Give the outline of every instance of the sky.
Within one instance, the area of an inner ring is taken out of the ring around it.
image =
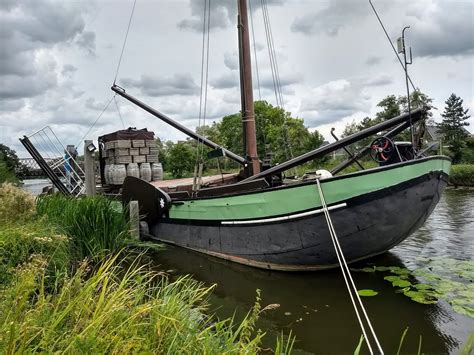
[[[159,138],[173,141],[185,138],[182,134],[112,92],[110,88],[114,80],[134,0],[0,0],[0,142],[14,148],[20,157],[29,157],[18,139],[49,125],[63,144],[80,145],[84,138],[96,140],[100,135],[130,126],[152,130]],[[283,94],[284,108],[295,117],[302,118],[310,130],[316,129],[332,142],[329,132],[332,126],[340,136],[346,124],[375,114],[378,110],[377,103],[388,95],[406,95],[404,73],[367,0],[267,0]],[[198,125],[201,69],[202,34],[204,0],[137,0],[133,18],[116,82],[130,94],[192,129]],[[404,26],[411,26],[406,32],[406,44],[412,47],[413,64],[408,67],[413,83],[434,100],[434,119],[440,122],[446,99],[453,93],[461,97],[472,115],[474,107],[474,0],[372,0],[394,44]],[[236,0],[211,0],[207,113],[206,124],[240,110],[236,20]],[[261,98],[276,105],[260,0],[251,0]],[[254,65],[254,98],[259,99],[256,70]],[[474,132],[474,118],[470,117],[468,130]]]

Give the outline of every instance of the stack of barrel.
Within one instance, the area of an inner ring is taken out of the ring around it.
[[[99,145],[101,174],[102,180],[108,185],[121,185],[126,176],[133,176],[148,181],[163,180],[163,171],[161,163],[159,161],[159,154],[153,132],[150,132],[145,129],[138,130],[134,128],[128,128],[130,129],[118,131],[99,137]]]

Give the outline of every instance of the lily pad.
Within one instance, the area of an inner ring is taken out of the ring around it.
[[[375,296],[379,293],[378,292],[370,289],[361,289],[363,290],[358,290],[358,292],[359,296],[364,297],[370,297]]]

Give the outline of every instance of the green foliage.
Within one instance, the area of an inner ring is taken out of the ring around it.
[[[376,105],[382,109],[382,110],[376,113],[375,118],[366,117],[359,123],[353,122],[346,124],[342,136],[345,137],[377,124],[395,117],[408,110],[408,101],[406,96],[399,96],[398,98],[394,95],[389,95],[383,99]],[[419,107],[423,107],[427,108],[425,116],[415,127],[415,130],[423,130],[424,122],[432,118],[432,114],[431,110],[433,107],[431,104],[433,100],[425,94],[418,90],[410,94],[410,102],[412,110]],[[358,142],[351,148],[356,149],[360,149],[367,146],[372,142],[373,138],[368,138]],[[398,140],[411,141],[411,135],[408,129],[399,134]]]
[[[69,262],[69,242],[67,237],[57,233],[54,227],[44,219],[39,220],[17,221],[10,220],[0,224],[0,285],[8,285],[14,277],[16,269],[23,264],[30,262],[33,257],[43,256],[47,261],[47,266],[45,272],[47,278],[46,282],[53,282],[57,275],[64,274],[68,270]]]
[[[168,149],[167,154],[167,160],[165,168],[170,170],[172,174],[175,178],[179,178],[190,175],[193,171],[196,161],[195,155],[196,151],[196,148],[192,146],[191,142],[185,141],[187,142],[179,142],[173,145]]]
[[[64,283],[51,294],[44,287],[44,260],[32,262],[18,270],[17,280],[13,286],[5,291],[0,306],[0,352],[5,353],[28,353],[33,352],[56,353],[204,353],[212,354],[227,353],[259,353],[262,334],[251,337],[247,333],[249,319],[245,319],[237,326],[230,320],[216,321],[206,314],[207,298],[214,287],[206,287],[188,277],[182,277],[173,282],[161,274],[149,271],[135,262],[129,267],[116,261],[123,256],[119,254],[102,262],[95,272],[89,275],[87,262],[83,264],[74,275],[65,279]]]
[[[110,253],[119,250],[129,238],[128,223],[124,212],[117,211],[117,204],[113,201],[102,196],[86,197],[77,199],[59,194],[55,195],[41,196],[37,201],[37,211],[40,216],[45,216],[54,224],[66,235],[71,239],[71,246],[72,250],[76,255],[76,260],[81,260],[86,257],[90,257],[97,260],[101,259]]]
[[[468,113],[469,110],[463,108],[463,100],[453,93],[446,101],[445,109],[442,115],[443,119],[439,125],[438,123],[438,128],[443,137],[444,144],[448,144],[450,153],[454,163],[460,162],[462,157],[462,152],[465,145],[464,141],[467,136],[467,134],[464,127],[469,126],[468,120],[470,116]]]
[[[289,112],[285,112],[278,107],[274,107],[266,101],[256,101],[254,106],[255,110],[256,124],[257,148],[260,160],[264,160],[267,153],[272,153],[271,160],[272,165],[289,159],[291,155],[296,156],[317,148],[323,143],[324,137],[317,131],[310,132],[304,125],[304,120],[297,118],[293,118]],[[160,160],[163,164],[165,172],[170,171],[173,177],[178,178],[192,175],[196,161],[196,142],[189,140],[182,142],[174,143],[169,141],[165,142],[158,140],[157,143],[160,149]],[[240,112],[226,116],[219,122],[198,127],[196,131],[214,142],[239,155],[244,157],[242,121]],[[206,155],[211,149],[204,146],[203,157],[205,161],[205,169],[214,170],[218,168],[217,159],[207,159]],[[230,168],[240,167],[232,162]],[[227,164],[224,160],[224,168],[227,168]]]
[[[456,186],[474,186],[474,164],[459,164],[457,165],[452,165],[449,177],[449,184]]]
[[[16,152],[5,145],[0,143],[0,160],[5,162],[7,170],[15,172],[13,171],[20,166],[20,162],[18,157],[16,154]]]
[[[38,201],[38,215],[29,212],[21,214],[21,219],[9,214],[0,225],[0,353],[147,353],[259,353],[263,333],[255,327],[260,313],[269,307],[261,309],[259,292],[254,307],[239,324],[232,319],[217,320],[208,314],[207,299],[214,286],[206,287],[186,276],[171,282],[164,273],[149,270],[141,255],[133,259],[122,250],[111,256],[106,251],[116,251],[119,246],[131,243],[126,238],[128,227],[116,203],[101,197],[74,199],[59,195],[42,197]],[[290,354],[294,341],[292,336],[284,340],[283,335],[277,340],[277,347]],[[68,235],[59,234],[58,229]]]
[[[461,151],[461,163],[464,164],[474,164],[474,136],[470,136],[464,139],[464,146]]]

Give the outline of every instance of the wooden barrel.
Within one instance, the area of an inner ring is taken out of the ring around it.
[[[152,166],[152,180],[155,181],[159,180],[163,180],[163,171],[162,164],[160,163],[153,163]]]
[[[126,176],[127,172],[126,173],[126,168],[124,164],[115,164],[115,167],[113,173],[113,177],[114,183],[115,185],[119,185],[123,184],[123,182]]]
[[[110,165],[108,164],[107,163],[104,167],[104,181],[101,183],[106,184],[110,184],[110,175],[109,177]]]
[[[115,169],[115,165],[113,164],[109,164],[105,166],[107,166],[109,167],[108,170],[108,174],[107,172],[106,179],[108,184],[113,185],[114,183],[114,176],[113,174]]]
[[[138,178],[140,177],[140,173],[139,168],[137,163],[129,163],[127,166],[127,176],[132,176]]]
[[[152,175],[151,168],[149,163],[141,163],[140,166],[140,178],[145,181],[150,182],[151,180]]]

